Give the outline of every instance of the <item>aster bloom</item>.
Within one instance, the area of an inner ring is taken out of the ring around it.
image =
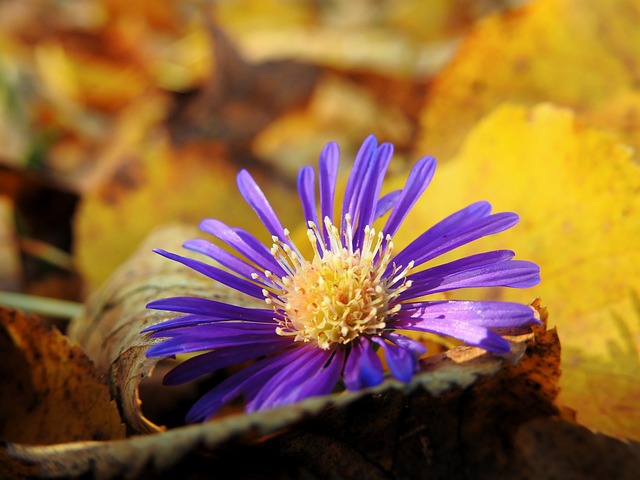
[[[451,250],[485,236],[504,231],[517,223],[518,215],[508,212],[492,214],[489,202],[476,202],[435,224],[397,254],[392,240],[403,220],[433,178],[436,162],[431,156],[420,159],[412,169],[403,189],[381,196],[382,183],[394,149],[390,143],[379,145],[372,135],[361,146],[346,185],[341,212],[336,219],[335,197],[339,158],[338,145],[330,142],[321,153],[318,171],[318,206],[316,202],[315,170],[307,165],[298,174],[298,189],[313,255],[305,258],[249,173],[243,169],[236,178],[240,192],[270,233],[274,243],[268,248],[248,232],[209,218],[199,226],[235,252],[201,239],[188,240],[183,247],[213,258],[221,267],[161,250],[155,251],[263,303],[261,308],[250,308],[202,298],[178,297],[152,301],[147,307],[186,314],[145,329],[153,336],[165,339],[148,350],[147,356],[164,357],[187,353],[197,353],[165,375],[164,384],[179,384],[248,360],[256,361],[223,380],[194,404],[187,416],[188,423],[209,419],[226,403],[243,396],[247,412],[276,407],[331,392],[340,384],[353,391],[381,383],[386,376],[377,350],[382,350],[391,375],[402,382],[409,382],[418,368],[418,358],[427,351],[423,344],[398,332],[405,331],[427,332],[450,337],[497,354],[509,353],[510,345],[495,329],[524,326],[538,321],[531,306],[508,302],[428,300],[430,295],[463,288],[482,287],[530,287],[540,282],[538,265],[513,258],[514,252],[507,250],[489,251],[427,268],[424,264]],[[379,232],[373,226],[374,222],[389,213]]]

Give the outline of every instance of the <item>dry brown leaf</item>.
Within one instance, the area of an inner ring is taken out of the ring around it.
[[[215,66],[199,88],[175,97],[175,104],[167,120],[173,141],[181,145],[191,140],[224,141],[232,150],[243,151],[248,143],[280,113],[305,104],[314,89],[319,71],[311,65],[285,60],[256,63],[247,62],[227,36],[218,26],[211,24],[208,32],[210,39]]]
[[[124,438],[125,431],[115,404],[110,398],[107,387],[100,381],[91,362],[78,346],[74,346],[57,329],[44,327],[36,317],[26,315],[14,310],[0,307],[0,349],[4,358],[0,364],[0,438],[7,441],[41,445],[86,440],[108,440]]]
[[[460,347],[428,360],[410,385],[390,380],[374,388],[313,398],[286,407],[249,414],[236,414],[206,423],[115,442],[76,443],[47,448],[35,448],[7,443],[0,451],[6,472],[21,472],[44,478],[89,476],[96,478],[159,476],[163,478],[196,478],[204,472],[234,472],[234,478],[254,478],[258,475],[274,478],[404,478],[416,476],[423,478],[488,478],[512,469],[522,473],[509,446],[520,425],[532,419],[557,415],[553,401],[557,392],[560,349],[555,332],[536,327],[534,333],[524,330],[510,332],[512,354],[505,357],[495,356],[476,348]]]

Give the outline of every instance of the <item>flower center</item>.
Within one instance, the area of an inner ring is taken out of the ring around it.
[[[294,336],[296,341],[315,342],[319,348],[328,349],[337,344],[347,344],[362,334],[371,335],[378,334],[385,328],[387,319],[400,309],[400,305],[392,305],[397,296],[411,284],[404,279],[412,264],[401,272],[394,268],[392,276],[384,276],[391,259],[393,244],[389,236],[385,241],[382,234],[369,227],[365,229],[361,248],[354,251],[350,220],[347,216],[343,244],[338,229],[325,217],[326,241],[315,224],[310,222],[307,234],[315,253],[311,261],[306,260],[286,243],[275,238],[272,252],[276,259],[290,275],[279,278],[268,272],[264,272],[274,285],[274,289],[264,291],[267,303],[273,306],[278,315],[276,319],[280,324],[276,331],[279,335]]]

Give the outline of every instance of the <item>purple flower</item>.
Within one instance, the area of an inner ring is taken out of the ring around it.
[[[423,298],[441,292],[470,287],[531,287],[539,282],[539,267],[534,263],[513,259],[514,253],[508,250],[488,251],[425,269],[424,264],[438,256],[476,239],[511,228],[518,220],[516,213],[492,213],[489,202],[477,202],[455,213],[428,229],[402,251],[395,253],[392,237],[433,177],[436,161],[430,157],[421,158],[411,170],[404,189],[379,197],[384,177],[394,150],[391,144],[378,145],[375,136],[369,136],[361,147],[347,183],[341,212],[336,219],[334,202],[339,159],[338,145],[329,142],[320,156],[318,175],[319,204],[316,208],[315,170],[308,166],[299,170],[298,187],[313,256],[304,259],[262,192],[247,171],[241,171],[236,179],[241,193],[273,237],[271,249],[245,231],[208,218],[199,226],[237,254],[201,239],[188,240],[183,246],[212,258],[225,269],[162,250],[156,252],[264,303],[262,308],[250,308],[202,298],[179,297],[153,301],[147,307],[186,314],[144,330],[165,339],[148,350],[147,356],[161,357],[200,352],[173,369],[163,380],[173,386],[248,360],[257,361],[225,379],[197,401],[186,416],[189,423],[208,419],[227,403],[240,396],[245,398],[247,411],[266,409],[333,392],[341,379],[349,391],[380,384],[385,375],[377,350],[382,349],[391,375],[402,382],[410,381],[426,348],[399,331],[421,331],[451,337],[498,354],[510,352],[509,342],[492,329],[524,326],[538,321],[532,307],[516,303],[430,300]],[[375,221],[390,213],[379,232],[372,227]]]

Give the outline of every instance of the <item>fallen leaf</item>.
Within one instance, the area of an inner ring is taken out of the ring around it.
[[[125,431],[115,404],[110,398],[107,387],[101,382],[91,362],[77,345],[73,345],[57,329],[44,327],[36,317],[26,315],[18,311],[0,307],[0,349],[3,355],[0,370],[0,436],[4,441],[42,445],[85,440],[112,440],[125,438]]]
[[[477,200],[489,199],[497,211],[515,211],[522,217],[519,225],[495,238],[489,237],[457,250],[455,256],[497,248],[513,248],[519,257],[541,265],[542,284],[527,290],[501,290],[489,293],[493,299],[529,301],[531,295],[539,295],[551,312],[563,344],[563,372],[561,402],[576,410],[578,422],[604,433],[640,439],[640,410],[632,400],[640,397],[640,362],[638,358],[640,327],[638,302],[634,300],[640,291],[640,253],[637,240],[640,236],[640,171],[632,160],[630,150],[602,132],[582,127],[571,111],[544,104],[530,109],[514,106],[501,106],[480,122],[467,138],[457,157],[440,166],[434,181],[408,219],[407,225],[428,225],[448,214]],[[415,229],[407,228],[396,237],[398,244],[403,245],[415,236]],[[612,377],[617,388],[604,387],[609,381],[597,382],[590,378],[592,371],[600,372],[596,378]]]
[[[272,478],[308,477],[313,478],[404,478],[422,471],[426,477],[462,478],[472,473],[479,478],[491,478],[497,472],[513,469],[522,473],[508,446],[520,425],[530,420],[555,416],[558,412],[553,402],[556,395],[559,372],[560,348],[555,332],[539,325],[532,330],[524,329],[505,332],[512,343],[512,354],[502,357],[469,347],[460,347],[425,361],[419,374],[408,384],[391,380],[370,389],[311,398],[290,406],[247,414],[236,414],[200,424],[114,442],[73,443],[52,447],[36,448],[8,443],[0,447],[0,457],[6,473],[23,472],[42,478],[90,476],[96,478],[159,476],[193,478],[203,471],[234,471],[234,478],[254,478],[258,474]],[[148,283],[160,282],[165,276],[160,274],[153,279],[147,276]],[[114,323],[104,315],[94,326],[99,327],[101,322]]]
[[[505,100],[531,106],[544,100],[573,108],[600,129],[616,134],[621,141],[640,149],[638,132],[628,128],[630,114],[638,113],[638,100],[629,98],[637,95],[637,83],[640,76],[640,33],[637,26],[640,21],[640,4],[634,0],[621,0],[613,2],[565,0],[536,0],[518,9],[493,15],[480,21],[467,36],[453,60],[435,79],[423,112],[418,149],[446,160],[453,156],[467,134],[478,120]],[[614,102],[619,105],[613,109],[609,102]]]

